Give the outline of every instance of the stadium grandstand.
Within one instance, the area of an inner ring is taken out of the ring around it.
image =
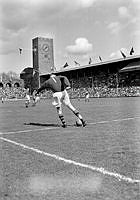
[[[86,86],[91,87],[99,86],[103,84],[102,83],[109,87],[116,87],[116,85],[120,86],[122,77],[126,79],[129,75],[129,82],[125,85],[128,86],[140,86],[140,57],[138,56],[133,56],[123,59],[118,59],[110,61],[102,62],[94,64],[83,66],[71,68],[66,68],[60,71],[56,72],[56,74],[59,74],[67,76],[71,81],[78,83],[75,85],[71,84],[75,87],[80,87],[80,85],[77,84],[82,84],[83,83],[82,87]],[[45,77],[45,75],[41,77],[41,81],[43,78],[44,80],[47,75]]]
[[[80,96],[83,97],[85,96],[85,92],[88,90],[90,94],[90,97],[106,97],[127,96],[139,96],[140,92],[140,56],[130,56],[130,57],[108,61],[94,64],[90,64],[85,66],[71,67],[67,67],[58,71],[54,73],[58,75],[63,75],[68,77],[71,83],[72,90],[71,91],[71,97],[77,97],[77,96],[80,91]],[[40,76],[41,85],[47,78],[48,74]]]
[[[81,98],[85,97],[85,93],[88,91],[91,97],[115,97],[136,96],[140,96],[140,56],[132,56],[128,57],[114,60],[97,63],[93,63],[88,65],[75,67],[70,67],[68,66],[58,71],[54,71],[56,75],[62,75],[67,76],[70,81],[71,85],[71,89],[69,92],[71,98]],[[18,81],[10,82],[11,81],[0,82],[0,98],[4,97],[9,99],[14,98],[24,98],[24,88],[29,88],[32,95],[33,90],[36,89],[38,85],[36,81],[36,73],[32,67],[27,67],[20,73],[20,77],[24,84]],[[41,85],[48,77],[49,73],[43,74],[45,75],[40,75],[39,80]],[[51,99],[52,95],[50,91],[46,91],[43,96]]]

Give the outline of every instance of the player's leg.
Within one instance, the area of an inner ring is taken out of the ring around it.
[[[62,97],[62,93],[54,93],[53,96],[54,100],[53,100],[52,104],[56,107],[59,118],[61,121],[63,129],[64,128],[68,127],[67,126],[67,124],[66,124],[62,110],[61,101]]]
[[[88,93],[87,100],[89,103],[89,95]]]
[[[64,128],[68,127],[67,126],[66,122],[65,121],[64,116],[62,112],[62,107],[60,106],[58,106],[56,107],[59,118],[61,121],[63,129]]]
[[[25,106],[27,109],[29,105],[29,101],[27,99],[25,102]]]
[[[26,98],[25,105],[27,109],[28,107],[30,103],[31,102],[27,99]]]
[[[71,103],[70,103],[66,105],[76,116],[77,117],[81,120],[83,127],[87,126],[86,125],[86,123],[82,116],[79,112],[79,111],[74,108]]]
[[[77,117],[81,120],[83,126],[85,127],[86,126],[86,122],[84,121],[82,115],[78,112],[80,111],[77,111],[75,107],[71,104],[68,93],[66,92],[68,91],[63,91],[65,92],[65,96],[64,97],[63,102],[76,116]]]

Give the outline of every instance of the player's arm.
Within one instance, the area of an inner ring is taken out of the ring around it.
[[[47,82],[44,82],[41,86],[41,87],[37,89],[36,95],[40,93],[42,91],[46,89],[47,89]]]
[[[71,88],[69,80],[68,81],[67,77],[64,78],[65,85],[65,89],[68,90]]]

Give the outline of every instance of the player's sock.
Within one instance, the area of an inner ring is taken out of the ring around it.
[[[66,123],[63,115],[59,115],[59,117],[62,123],[62,127],[65,128],[67,127],[67,124]]]
[[[81,121],[84,128],[87,124],[86,123],[86,120],[85,122],[82,118]]]
[[[81,121],[84,128],[86,126],[86,122],[85,122],[80,114],[77,110],[73,111],[73,112]]]

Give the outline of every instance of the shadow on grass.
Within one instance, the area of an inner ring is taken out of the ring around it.
[[[34,122],[30,122],[28,123],[24,123],[24,125],[29,125],[40,126],[53,127],[61,127],[61,125],[50,123],[38,123]]]
[[[47,123],[40,123],[36,122],[38,123],[34,122],[30,122],[28,123],[24,123],[24,125],[28,125],[39,126],[52,127],[63,127],[59,124]],[[76,124],[71,124],[70,126],[70,124],[66,126],[71,127],[76,127]]]

